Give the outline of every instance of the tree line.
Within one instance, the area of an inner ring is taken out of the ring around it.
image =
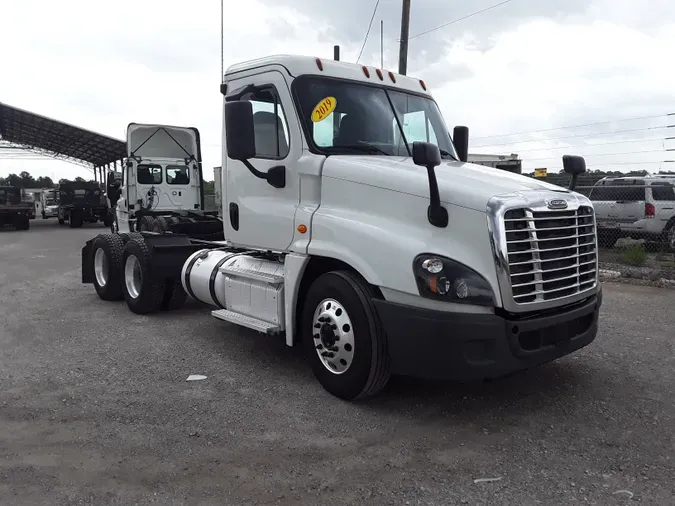
[[[81,177],[77,177],[73,180],[62,178],[56,183],[49,177],[45,177],[41,176],[36,178],[26,171],[23,171],[18,174],[10,174],[6,177],[0,177],[0,186],[12,186],[22,188],[56,188],[58,184],[66,184],[74,182],[87,182],[87,180]],[[204,189],[205,193],[214,193],[214,181],[204,181]],[[88,182],[96,182],[93,180],[88,180]]]
[[[41,176],[36,178],[26,171],[23,171],[18,174],[10,174],[6,177],[0,177],[0,186],[12,186],[22,188],[56,188],[58,184],[66,184],[74,182],[86,182],[87,180],[81,177],[78,177],[73,180],[71,180],[64,178],[58,180],[57,184],[49,177],[45,177]],[[93,180],[89,180],[90,182],[94,182]]]

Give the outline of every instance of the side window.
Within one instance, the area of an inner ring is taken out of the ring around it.
[[[590,201],[621,201],[632,202],[645,200],[645,189],[644,185],[636,185],[635,183],[618,180],[616,181],[608,181],[606,186],[599,185],[594,187],[591,192],[590,197]]]
[[[617,200],[622,200],[630,202],[640,201],[644,201],[646,199],[645,194],[645,187],[641,185],[633,185],[623,188],[618,188],[617,196]]]
[[[428,142],[438,145],[434,130],[424,110],[419,110],[403,114],[401,118],[403,131],[406,139],[409,144],[417,141]],[[393,124],[395,144],[400,155],[405,154],[406,151],[401,137],[399,128],[395,118]]]
[[[423,110],[403,114],[402,125],[406,140],[410,143],[418,141],[429,142],[437,144],[437,140],[433,129]],[[394,119],[394,126],[397,131],[398,127]]]
[[[256,158],[283,159],[289,154],[288,128],[284,112],[276,88],[272,86],[259,89],[242,97],[242,99],[251,102],[253,111],[254,131],[256,147]]]
[[[166,180],[168,184],[173,185],[186,185],[190,183],[190,179],[188,167],[186,166],[168,165],[166,168]]]
[[[653,199],[656,201],[675,201],[675,191],[673,185],[669,183],[653,183],[651,187]]]
[[[593,186],[589,197],[591,201],[601,201],[610,200],[609,195],[608,189],[601,185]]]
[[[140,164],[137,168],[137,180],[139,184],[149,184],[153,185],[162,183],[162,168],[160,165]]]

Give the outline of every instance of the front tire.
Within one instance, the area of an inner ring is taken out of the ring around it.
[[[122,288],[122,260],[124,248],[124,244],[119,236],[111,234],[103,234],[96,237],[92,246],[93,259],[94,285],[99,298],[106,301],[118,301],[123,299]]]
[[[301,321],[301,331],[303,346],[316,378],[328,393],[345,400],[354,400],[374,395],[386,385],[390,376],[390,363],[386,339],[372,302],[374,294],[368,284],[350,271],[335,271],[321,275],[311,285],[306,296]]]
[[[149,251],[144,241],[136,239],[131,239],[125,244],[123,256],[123,281],[122,286],[124,298],[130,310],[137,314],[147,314],[158,310],[163,302],[166,284],[163,279],[156,279],[152,274]]]

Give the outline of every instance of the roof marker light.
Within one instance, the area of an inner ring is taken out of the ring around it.
[[[318,68],[319,68],[320,71],[323,71],[323,65],[322,61],[318,58],[315,59]]]
[[[376,69],[376,73],[380,80],[382,81],[383,79],[383,75],[381,70],[380,69]]]
[[[370,73],[367,67],[366,66],[362,66],[362,71],[363,69],[364,75],[368,78],[370,78]]]
[[[390,78],[392,81],[392,82],[396,83],[396,79],[394,74],[392,73],[394,72],[389,71],[388,73]]]
[[[424,91],[427,91],[427,87],[424,81],[423,80],[419,80],[420,84]]]

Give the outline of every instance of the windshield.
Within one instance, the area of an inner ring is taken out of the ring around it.
[[[51,198],[47,198],[46,201],[46,205],[48,206],[52,206],[56,205],[55,199]]]
[[[351,81],[311,76],[303,76],[295,80],[295,95],[304,129],[317,150],[326,154],[359,154],[368,153],[395,156],[409,156],[412,151],[412,142],[424,141],[436,144],[444,158],[457,158],[451,139],[436,103],[431,98]]]

